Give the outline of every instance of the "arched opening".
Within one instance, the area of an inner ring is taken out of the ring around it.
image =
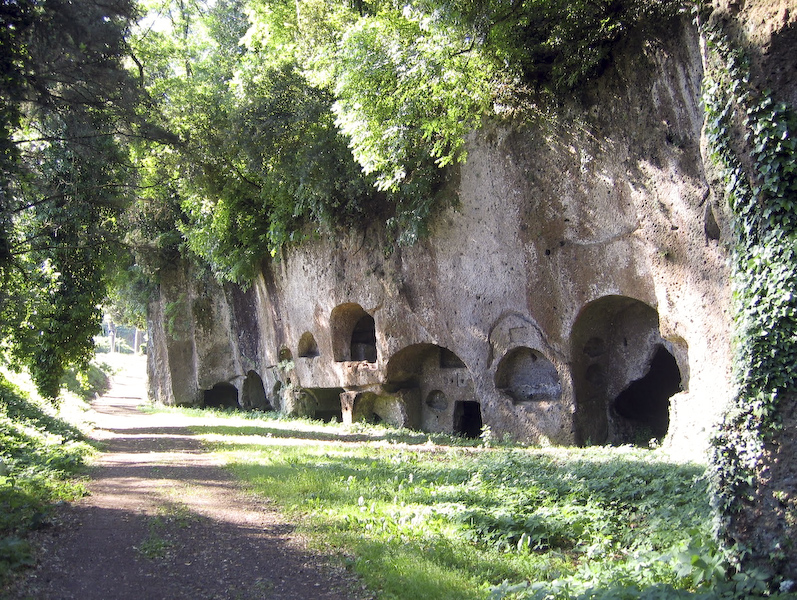
[[[254,371],[250,370],[247,375],[243,383],[241,394],[241,405],[244,409],[253,410],[272,410],[271,405],[267,398],[264,385],[261,377]]]
[[[278,356],[280,362],[284,362],[291,361],[293,357],[291,352],[289,348],[285,346],[282,346],[279,351]]]
[[[542,353],[527,347],[517,347],[509,351],[501,360],[498,366],[495,377],[496,388],[510,396],[516,404],[525,402],[556,401],[561,398],[561,385],[559,375],[554,365]]]
[[[356,361],[366,361],[372,363],[376,362],[377,356],[375,326],[375,322],[372,316],[365,314],[357,321],[352,332],[351,341],[351,360]]]
[[[207,408],[235,408],[239,407],[238,398],[238,391],[235,386],[226,382],[215,384],[211,389],[203,391],[203,406]]]
[[[440,351],[440,367],[446,369],[454,369],[465,368],[466,366],[462,360],[453,352],[447,348],[441,346]]]
[[[375,319],[365,311],[358,303],[345,303],[334,308],[330,317],[330,330],[332,338],[333,357],[336,362],[357,361],[376,362],[377,358]]]
[[[438,379],[447,383],[446,387],[456,387],[465,388],[470,385],[470,375],[464,362],[452,351],[444,347],[432,344],[414,344],[400,350],[391,357],[387,364],[385,388],[390,391],[398,389],[416,387],[424,387],[425,382]],[[426,393],[433,388],[429,387]]]
[[[669,410],[670,398],[681,390],[681,374],[675,359],[663,346],[658,346],[651,360],[646,375],[630,383],[614,400],[614,408],[618,415],[634,425],[628,433],[633,437],[624,441],[628,443],[644,443],[653,438],[661,438],[666,435],[669,425]]]
[[[298,356],[302,358],[314,358],[320,356],[320,353],[315,338],[311,332],[304,332],[299,341],[297,351]]]
[[[675,358],[667,349],[669,345],[660,335],[658,313],[654,308],[638,300],[623,296],[606,296],[588,304],[579,313],[571,333],[571,362],[576,405],[574,421],[577,442],[583,445],[609,443],[646,443],[652,438],[660,438],[666,435],[669,425],[669,399],[682,388],[682,376]]]
[[[353,422],[363,422],[376,425],[381,423],[385,420],[383,416],[379,414],[377,403],[378,398],[376,394],[371,392],[366,392],[357,395],[354,400],[353,413]]]
[[[477,427],[471,423],[481,420],[480,410],[476,420],[473,403],[477,405],[474,385],[470,373],[461,359],[452,350],[433,344],[414,344],[402,349],[391,357],[386,366],[386,380],[382,387],[388,392],[411,391],[416,394],[420,408],[420,426],[424,431],[447,433],[461,433],[475,429],[481,430],[481,422]],[[459,411],[455,416],[456,407],[461,404]]]
[[[313,418],[327,422],[342,422],[343,418],[340,397],[344,390],[341,388],[304,388],[302,391],[310,397],[313,410],[310,413]]]
[[[469,438],[479,438],[483,425],[479,401],[459,401],[454,404],[453,424],[454,433]]]

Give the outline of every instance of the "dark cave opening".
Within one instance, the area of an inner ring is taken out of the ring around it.
[[[260,410],[271,410],[271,405],[266,395],[265,388],[261,377],[254,371],[249,371],[243,383],[240,403],[243,408],[249,410],[259,409]]]
[[[465,437],[474,439],[480,437],[483,424],[479,401],[457,401],[454,406],[453,421],[453,433]]]
[[[304,388],[304,393],[309,395],[313,401],[312,403],[315,407],[312,417],[325,422],[342,422],[343,418],[341,400],[341,394],[344,390],[341,388]]]
[[[466,368],[465,363],[453,352],[447,348],[441,347],[440,350],[440,368],[449,369],[453,369]]]
[[[301,358],[315,358],[320,356],[320,354],[317,343],[312,333],[306,331],[301,337],[298,346],[298,356]]]
[[[356,361],[360,361],[364,360],[371,363],[376,362],[377,357],[375,327],[375,319],[371,316],[365,313],[357,322],[353,330],[351,338],[351,360]]]
[[[658,346],[645,376],[630,383],[616,398],[613,404],[616,413],[634,425],[633,437],[645,436],[649,433],[650,437],[660,439],[666,435],[669,427],[669,413],[670,397],[682,390],[682,376],[675,359],[672,354],[662,346]],[[628,439],[627,442],[639,442],[635,439]]]
[[[238,391],[235,386],[229,383],[218,383],[208,390],[205,390],[203,396],[203,405],[208,408],[239,408],[238,395]]]

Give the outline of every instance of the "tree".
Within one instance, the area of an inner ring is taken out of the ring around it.
[[[160,99],[159,107],[169,129],[181,138],[179,150],[154,163],[142,152],[139,164],[145,181],[161,181],[170,191],[181,212],[175,223],[185,242],[183,249],[206,261],[218,277],[243,282],[250,280],[263,259],[269,259],[283,246],[312,234],[359,222],[368,203],[378,200],[375,190],[351,156],[345,137],[337,130],[331,109],[333,98],[328,91],[309,84],[291,53],[275,46],[267,51],[247,49],[240,41],[250,24],[243,10],[245,2],[230,0],[217,2],[207,9],[197,5],[172,4],[162,31],[144,30],[135,40],[135,51],[145,66],[145,81],[151,97]],[[151,194],[163,193],[165,188],[157,185]],[[143,221],[141,231],[149,226]]]
[[[105,296],[108,271],[117,254],[120,218],[129,199],[129,188],[133,175],[123,147],[125,138],[139,134],[143,124],[136,112],[140,95],[138,87],[121,63],[128,53],[124,37],[134,13],[134,4],[127,0],[71,2],[64,0],[22,0],[2,4],[0,50],[3,84],[0,103],[0,297],[2,352],[13,365],[28,367],[41,394],[54,398],[59,392],[61,377],[67,365],[85,362],[93,351],[93,335],[99,330],[101,315],[98,308]]]

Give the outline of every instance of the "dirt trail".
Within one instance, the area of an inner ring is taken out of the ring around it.
[[[243,495],[229,474],[203,453],[199,442],[185,426],[188,420],[171,414],[144,414],[137,409],[147,388],[142,369],[125,371],[116,376],[111,391],[94,403],[96,426],[94,436],[105,444],[105,450],[91,471],[90,496],[62,509],[56,525],[39,535],[39,563],[11,598],[34,598],[38,600],[294,599],[356,600],[368,596],[354,576],[306,550],[290,524],[266,502]]]

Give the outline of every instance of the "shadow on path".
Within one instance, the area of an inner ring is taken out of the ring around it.
[[[369,597],[355,577],[307,550],[293,532],[293,527],[263,501],[241,493],[230,475],[203,452],[200,444],[177,415],[160,413],[146,414],[137,409],[147,386],[141,372],[124,372],[115,378],[113,389],[93,404],[97,428],[93,436],[102,443],[103,453],[90,471],[89,496],[61,511],[59,522],[39,538],[39,563],[12,598],[101,600],[214,599],[307,599],[354,600]]]

